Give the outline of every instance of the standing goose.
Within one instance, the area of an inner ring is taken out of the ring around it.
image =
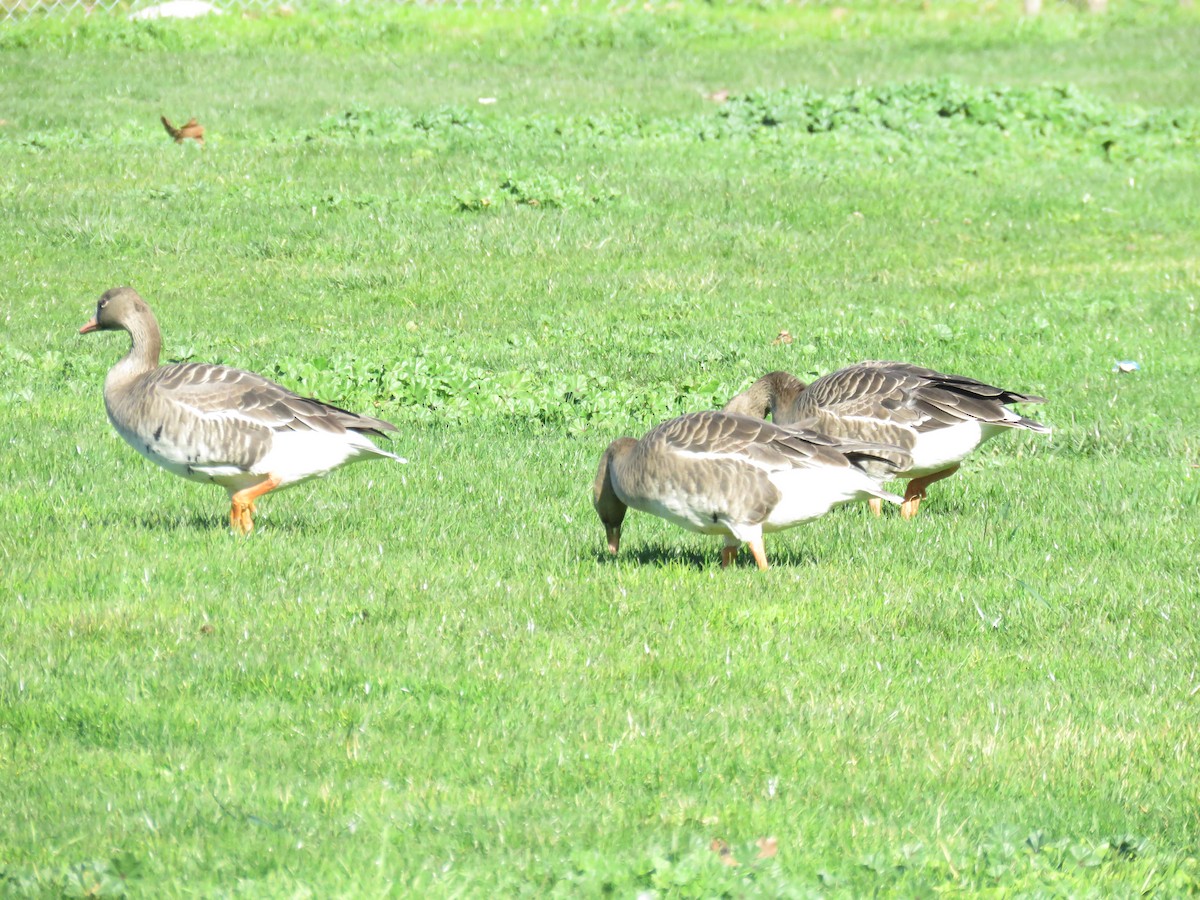
[[[593,504],[605,527],[610,553],[618,553],[622,524],[628,507],[651,513],[692,531],[726,536],[720,559],[723,567],[734,561],[741,543],[748,543],[759,569],[767,569],[763,532],[783,529],[821,516],[835,505],[876,497],[900,504],[902,498],[882,490],[867,472],[906,466],[907,454],[899,448],[862,442],[840,443],[815,432],[782,427],[756,418],[717,411],[686,414],[655,427],[640,440],[619,437],[603,452],[593,487]]]
[[[912,464],[894,473],[909,479],[900,513],[906,519],[914,517],[929,485],[953,474],[965,458],[985,441],[1009,428],[1049,434],[1051,428],[1008,409],[1006,403],[1045,403],[1044,398],[998,388],[967,377],[946,374],[900,362],[869,361],[852,365],[824,376],[807,385],[785,372],[770,372],[727,403],[724,410],[764,418],[769,411],[776,424],[812,428],[837,438],[883,442],[904,448],[911,454]],[[878,516],[882,506],[872,500],[871,507]]]
[[[131,287],[116,287],[105,292],[98,301],[96,315],[78,330],[81,334],[99,330],[124,330],[131,336],[131,350],[107,374],[103,394],[108,417],[119,434],[141,454],[171,472],[193,481],[219,484],[227,490],[231,501],[230,526],[245,535],[252,531],[255,500],[270,491],[325,474],[345,463],[376,458],[404,460],[374,445],[366,436],[398,431],[392,424],[301,396],[256,374],[220,365],[187,363],[160,366],[161,334],[150,308]]]

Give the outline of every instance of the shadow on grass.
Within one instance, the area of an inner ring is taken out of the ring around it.
[[[59,520],[64,524],[78,525],[85,522],[87,526],[108,529],[135,529],[153,532],[173,532],[184,531],[200,533],[226,532],[233,536],[227,513],[202,514],[198,513],[185,514],[162,511],[125,513],[112,512],[74,517],[58,516]],[[313,520],[300,516],[286,516],[280,517],[256,517],[254,533],[269,532],[282,532],[291,535],[320,534],[324,531]]]
[[[720,567],[720,554],[721,542],[714,541],[711,550],[678,547],[667,544],[646,544],[621,550],[615,558],[604,549],[594,551],[593,558],[600,564],[610,561],[662,567],[674,565],[697,571]],[[813,554],[788,547],[780,547],[774,550],[767,544],[767,557],[770,567],[802,567],[813,563],[817,560]],[[748,549],[742,546],[732,570],[757,568]]]
[[[944,519],[952,522],[977,509],[977,504],[967,504],[960,497],[946,496],[922,504],[918,520],[907,522],[901,518],[898,508],[885,507],[882,517],[875,517],[864,502],[831,511],[830,516],[840,516],[838,540],[861,542],[865,548],[886,533],[886,528],[917,528],[916,522]],[[592,552],[593,559],[600,564],[610,560],[662,567],[674,564],[697,571],[718,566],[722,540],[713,538],[710,548],[681,546],[666,542],[624,545],[616,558],[601,548]],[[821,562],[821,553],[813,551],[801,536],[805,529],[803,525],[797,528],[766,535],[766,552],[770,568],[805,569]],[[734,568],[756,568],[750,550],[742,544]]]
[[[640,565],[655,565],[661,567],[669,565],[678,565],[689,569],[701,570],[716,563],[718,556],[694,549],[682,548],[665,544],[644,544],[631,547],[623,547],[615,557],[604,549],[595,550],[592,555],[598,564],[628,562]]]

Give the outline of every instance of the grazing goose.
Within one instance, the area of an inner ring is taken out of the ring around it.
[[[899,448],[862,442],[839,443],[819,433],[783,427],[751,417],[711,411],[687,414],[658,425],[639,441],[625,436],[612,442],[602,455],[593,488],[594,506],[605,527],[610,553],[618,552],[622,525],[628,507],[648,512],[695,532],[725,535],[720,564],[727,567],[736,557],[740,543],[748,543],[759,569],[768,568],[762,534],[817,518],[836,505],[876,497],[900,504],[902,498],[882,490],[867,472],[907,466],[907,454]]]
[[[125,330],[133,341],[129,353],[109,370],[103,390],[108,417],[121,437],[148,459],[189,480],[219,484],[227,490],[231,502],[230,527],[247,535],[253,528],[254,500],[270,491],[322,475],[345,463],[383,457],[406,461],[374,445],[366,436],[398,431],[390,422],[357,414],[299,395],[256,374],[220,365],[183,363],[160,366],[161,333],[150,308],[131,287],[118,287],[105,292],[98,301],[96,316],[79,329],[81,334],[99,330]]]
[[[1051,428],[1008,409],[1006,403],[1043,403],[1045,398],[1008,391],[963,376],[949,375],[905,363],[869,361],[852,365],[822,377],[807,385],[785,372],[771,372],[727,403],[724,410],[764,418],[769,410],[776,424],[814,429],[839,439],[883,442],[904,448],[911,454],[912,464],[896,472],[896,476],[910,478],[900,513],[906,519],[914,517],[929,485],[956,472],[962,460],[987,440],[1007,429],[1021,429],[1048,434]],[[881,504],[871,501],[873,512],[880,514]]]

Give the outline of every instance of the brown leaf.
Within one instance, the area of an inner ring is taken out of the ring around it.
[[[772,341],[772,345],[778,345],[782,344],[787,345],[793,343],[793,338],[787,330],[781,330],[776,339]]]
[[[200,627],[200,631],[202,634],[209,635],[214,633],[214,628],[210,623],[206,623]]]
[[[764,859],[776,856],[778,851],[778,845],[776,837],[764,837],[759,839],[756,844],[759,848],[758,859]]]
[[[723,103],[727,101],[731,93],[729,89],[721,89],[705,95],[705,99],[715,103]]]
[[[204,144],[204,128],[194,117],[177,129],[165,116],[160,116],[161,121],[166,131],[176,142],[181,144],[185,139],[191,139],[202,145]]]
[[[710,844],[710,849],[717,854],[722,864],[729,866],[739,866],[740,864],[733,855],[728,843],[719,838],[713,838]]]

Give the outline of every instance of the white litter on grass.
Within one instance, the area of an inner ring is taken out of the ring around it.
[[[211,4],[202,0],[168,0],[170,1],[146,8],[130,14],[128,18],[135,21],[152,20],[163,18],[180,19],[191,19],[211,14],[222,15],[223,11]]]
[[[1112,369],[1113,372],[1127,373],[1141,370],[1140,364],[1137,361],[1131,360],[1117,360]]]

